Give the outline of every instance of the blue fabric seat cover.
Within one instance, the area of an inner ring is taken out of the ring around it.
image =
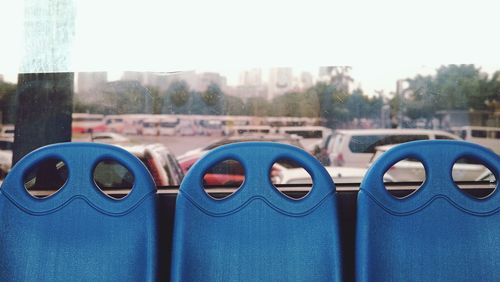
[[[472,157],[484,163],[498,179],[500,166],[499,156],[478,145],[461,141],[437,141],[419,141],[402,144],[386,152],[372,165],[362,183],[358,197],[356,251],[356,276],[358,281],[500,281],[500,194],[497,187],[493,194],[483,199],[474,198],[459,189],[452,180],[452,167],[457,160],[463,157]],[[382,181],[382,176],[394,163],[406,158],[414,158],[420,160],[425,167],[426,179],[422,186],[413,194],[399,200],[388,193]]]
[[[120,148],[109,145],[86,143],[63,143],[44,147],[29,154],[17,163],[5,179],[0,192],[0,281],[155,281],[156,269],[156,190],[151,176],[142,163],[134,156]],[[68,179],[61,189],[49,197],[40,199],[32,197],[24,188],[23,177],[29,168],[48,158],[62,159],[68,167]],[[127,168],[134,176],[135,182],[130,194],[120,200],[113,199],[99,190],[93,180],[93,168],[103,159],[116,160]]]
[[[341,271],[340,250],[335,188],[331,178],[318,161],[304,151],[292,146],[267,142],[249,142],[222,146],[210,152],[193,166],[182,183],[176,204],[172,261],[172,281],[341,281]],[[214,199],[204,192],[202,181],[204,173],[212,166],[226,159],[238,160],[245,169],[245,181],[235,193],[225,199]],[[299,200],[284,195],[273,186],[269,176],[272,164],[280,159],[291,159],[303,166],[312,177],[314,184],[308,195]]]

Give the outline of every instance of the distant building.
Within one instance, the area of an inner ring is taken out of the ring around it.
[[[218,73],[212,72],[206,72],[197,75],[197,83],[193,86],[194,90],[199,91],[205,91],[211,83],[215,83],[216,84],[220,87],[223,92],[226,88],[227,86],[227,81],[226,77],[222,76]]]
[[[167,73],[163,73],[162,76],[157,76],[156,80],[160,90],[168,89],[171,83],[175,81],[182,81],[186,82],[191,90],[198,91],[205,91],[210,84],[213,83],[217,84],[224,93],[228,91],[227,81],[226,77],[223,76],[218,73],[212,72],[197,73],[194,71],[178,71],[180,72]]]
[[[166,79],[167,85],[166,90],[173,82],[178,81],[185,81],[188,85],[190,89],[192,89],[196,86],[198,79],[197,74],[193,71],[178,71],[180,72],[176,72],[168,73],[166,75]]]
[[[268,97],[268,93],[267,88],[265,85],[255,86],[257,85],[240,85],[235,88],[231,94],[240,98],[245,99],[257,97],[266,98]]]
[[[246,70],[240,73],[239,81],[239,85],[244,86],[261,86],[262,84],[262,70],[257,68],[255,69]]]
[[[258,68],[253,69],[245,70],[240,73],[239,80],[239,85],[235,87],[232,94],[243,99],[246,99],[254,97],[260,97],[267,98],[267,86],[263,85],[262,78],[262,70]]]
[[[299,83],[299,88],[304,90],[309,88],[313,86],[314,84],[313,77],[311,73],[307,72],[302,72],[300,76]]]
[[[144,72],[126,71],[124,71],[121,80],[133,81],[137,81],[141,83],[141,85],[144,79]]]
[[[292,68],[274,68],[270,70],[268,85],[268,101],[276,97],[292,90],[293,88],[293,77]]]
[[[121,80],[131,81],[135,81],[139,82],[142,86],[147,87],[156,87],[160,91],[165,91],[172,82],[176,80],[184,80],[189,83],[192,83],[196,80],[191,77],[194,77],[194,72],[175,72],[171,73],[167,72],[143,72],[127,71],[123,73]],[[182,77],[178,74],[183,74]]]
[[[325,82],[329,82],[331,78],[331,73],[332,67],[330,66],[321,66],[323,67],[319,67],[318,74],[318,80],[321,81]]]
[[[151,72],[143,72],[129,71],[125,71],[122,76],[122,80],[132,81],[136,81],[143,85],[144,86],[148,85],[149,86],[157,86],[158,79],[161,75],[161,73]]]
[[[87,93],[88,93],[94,90],[98,87],[106,83],[107,81],[107,72],[80,72],[78,73],[77,74],[77,92],[82,94]]]
[[[440,127],[443,129],[450,129],[451,127],[470,126],[497,126],[495,119],[495,114],[493,111],[477,110],[445,110],[436,112],[436,116],[440,119]]]
[[[205,91],[211,83],[217,84],[221,89],[225,93],[231,90],[227,87],[227,81],[226,77],[219,74],[220,73],[212,72],[197,73],[194,71],[162,72],[134,72],[128,71],[123,73],[122,80],[136,81],[146,87],[156,87],[160,91],[166,91],[173,82],[178,81],[184,81],[188,86],[190,90],[197,91]]]
[[[4,82],[4,77],[1,73],[0,76],[0,82]]]

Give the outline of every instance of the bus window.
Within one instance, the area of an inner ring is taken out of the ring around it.
[[[487,131],[485,130],[472,130],[471,132],[471,136],[477,138],[487,138]]]

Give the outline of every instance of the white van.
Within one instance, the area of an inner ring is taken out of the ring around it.
[[[402,160],[395,164],[387,171],[386,175],[389,175],[395,182],[423,182],[425,179],[425,167],[419,160],[412,158],[406,158],[408,159]],[[475,181],[479,178],[484,177],[484,174],[490,171],[481,164],[475,163],[471,163],[465,160],[458,160],[453,167],[452,172],[454,181]],[[377,159],[387,151],[397,145],[386,145],[382,146],[376,147],[376,152],[370,160],[370,165]]]
[[[173,116],[164,116],[166,117],[161,117],[159,123],[159,135],[173,136],[176,135],[177,129],[178,124],[179,126],[179,120],[177,117]]]
[[[437,139],[452,140],[462,140],[457,136],[444,131],[415,129],[362,129],[360,130],[337,130],[331,135],[324,139],[322,146],[328,153],[331,164],[337,166],[361,167],[366,167],[375,151],[376,147],[385,145],[398,144],[412,141]]]
[[[267,134],[274,133],[273,129],[271,126],[261,125],[244,125],[242,126],[228,126],[224,127],[223,131],[225,136],[231,135],[253,134],[251,133],[259,134]]]
[[[145,119],[151,118],[151,115],[147,114],[131,114],[127,115],[122,115],[123,122],[124,126],[122,134],[135,135],[141,135],[142,133],[143,126],[142,124]]]
[[[462,126],[464,127],[452,128],[453,132],[465,140],[471,142],[484,146],[494,151],[495,153],[500,154],[500,127],[492,127],[470,126]]]
[[[155,136],[159,135],[159,124],[160,122],[158,118],[147,118],[149,119],[144,119],[142,123],[142,135],[151,135]]]
[[[125,125],[123,117],[120,115],[108,115],[104,117],[104,123],[106,124],[107,130],[112,132],[119,133],[123,133]]]
[[[282,134],[296,135],[302,137],[301,143],[306,150],[310,152],[327,136],[332,133],[332,130],[328,128],[320,126],[286,126],[278,128],[278,132]]]

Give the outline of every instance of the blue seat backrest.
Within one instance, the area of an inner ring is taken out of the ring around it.
[[[66,143],[47,146],[30,153],[16,164],[3,183],[0,193],[0,281],[155,281],[156,269],[156,190],[151,176],[142,163],[134,156],[120,148],[110,145],[87,143]],[[29,169],[47,159],[61,159],[68,168],[68,178],[63,187],[51,196],[44,198],[34,198],[25,189],[23,179]],[[93,179],[93,170],[101,160],[115,160],[127,168],[133,175],[135,180],[130,194],[119,200],[107,196],[97,187]]]
[[[190,169],[182,184],[176,203],[172,261],[172,281],[341,281],[341,270],[339,236],[335,188],[330,176],[317,160],[304,151],[292,146],[267,142],[249,142],[222,146],[210,152]],[[289,159],[295,161],[306,169],[312,177],[314,183],[310,192],[303,199],[294,199],[284,195],[274,187],[270,180],[270,171],[273,163],[281,159]],[[225,199],[214,199],[204,191],[202,181],[204,173],[213,165],[228,159],[235,160],[241,163],[245,172],[245,180],[240,189]]]
[[[500,281],[500,194],[497,189],[488,197],[481,199],[475,198],[460,190],[452,180],[452,170],[454,163],[459,159],[464,157],[473,158],[482,162],[491,170],[498,180],[500,173],[500,159],[496,154],[480,146],[462,141],[417,141],[399,145],[385,153],[374,163],[365,176],[358,195],[356,251],[356,276],[358,281]],[[418,190],[409,196],[399,199],[389,194],[382,181],[383,174],[393,165],[404,158],[414,158],[420,160],[425,168],[426,180]]]

